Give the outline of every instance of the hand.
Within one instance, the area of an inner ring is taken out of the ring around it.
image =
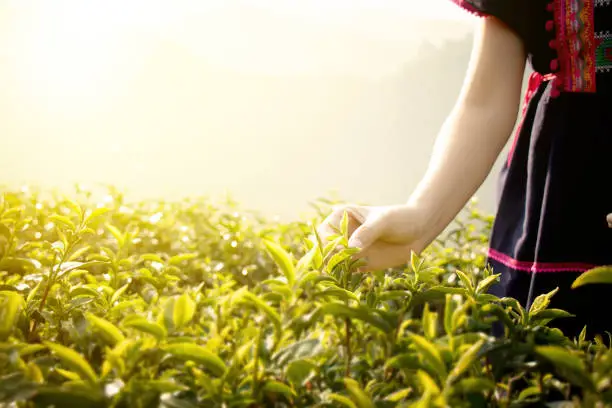
[[[609,228],[612,228],[612,213],[607,215],[607,221]]]
[[[363,206],[349,205],[334,210],[318,228],[318,232],[324,242],[331,236],[337,233],[334,229],[339,229],[344,213],[348,213],[349,223],[348,227],[349,239],[349,246],[361,249],[356,258],[365,260],[366,264],[359,271],[365,272],[396,267],[408,262],[412,251],[420,253],[429,243],[425,233],[427,220],[423,212],[416,208],[408,206]]]

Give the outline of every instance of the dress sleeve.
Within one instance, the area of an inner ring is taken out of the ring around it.
[[[519,35],[526,45],[532,35],[531,30],[533,27],[533,4],[530,8],[530,3],[537,3],[535,0],[450,0],[469,12],[478,16],[485,17],[494,17],[502,22]]]

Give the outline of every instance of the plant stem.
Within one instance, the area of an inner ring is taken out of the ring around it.
[[[41,301],[38,308],[38,312],[41,313],[45,305],[51,288],[55,282],[55,277],[56,273],[54,271],[55,263],[57,259],[57,254],[55,254],[54,259],[46,286],[42,296]],[[30,332],[30,339],[32,339],[34,334],[36,333],[36,329],[38,324],[38,320],[34,320],[31,327]],[[58,271],[63,261],[63,257],[62,260],[57,266]]]
[[[263,330],[260,329],[256,341],[254,351],[254,364],[252,378],[253,376],[253,398],[257,400],[257,396],[259,389],[258,371],[259,361],[259,351],[262,335]]]
[[[351,322],[349,318],[345,318],[345,330],[346,334],[345,336],[346,358],[346,371],[345,376],[350,378],[351,368],[352,352],[350,347],[351,339]]]

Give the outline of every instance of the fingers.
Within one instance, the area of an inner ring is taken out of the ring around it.
[[[405,245],[391,244],[380,242],[375,242],[372,246],[356,255],[356,258],[361,259],[365,261],[365,265],[359,268],[358,272],[363,273],[378,271],[400,266],[407,263],[409,261],[411,252],[411,247]]]
[[[340,229],[341,223],[345,212],[348,213],[349,221],[348,230],[349,228],[349,236],[367,219],[367,211],[364,207],[356,206],[342,206],[340,207],[335,207],[333,212],[323,221],[317,229],[317,232],[323,241],[327,241],[330,236],[337,234],[337,230]]]
[[[372,245],[380,236],[383,227],[380,219],[376,220],[368,220],[357,228],[351,236],[349,240],[349,247],[353,248],[366,249]]]
[[[608,225],[609,228],[612,228],[612,213],[610,214],[608,214],[606,218]]]

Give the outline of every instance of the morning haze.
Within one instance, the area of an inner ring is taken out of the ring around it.
[[[60,2],[51,8],[42,2],[0,2],[0,184],[32,183],[47,187],[64,187],[79,182],[115,184],[132,198],[216,195],[228,191],[246,207],[291,218],[308,209],[308,202],[335,190],[344,199],[377,204],[404,202],[425,170],[434,139],[457,95],[468,63],[474,20],[457,15],[440,2],[431,3],[443,8],[437,16],[436,8],[394,9],[398,2],[389,2],[388,7],[342,9],[340,0],[335,9],[277,6],[274,1],[213,3],[147,2],[148,12],[111,2]],[[478,194],[485,209],[494,210],[494,174]]]

